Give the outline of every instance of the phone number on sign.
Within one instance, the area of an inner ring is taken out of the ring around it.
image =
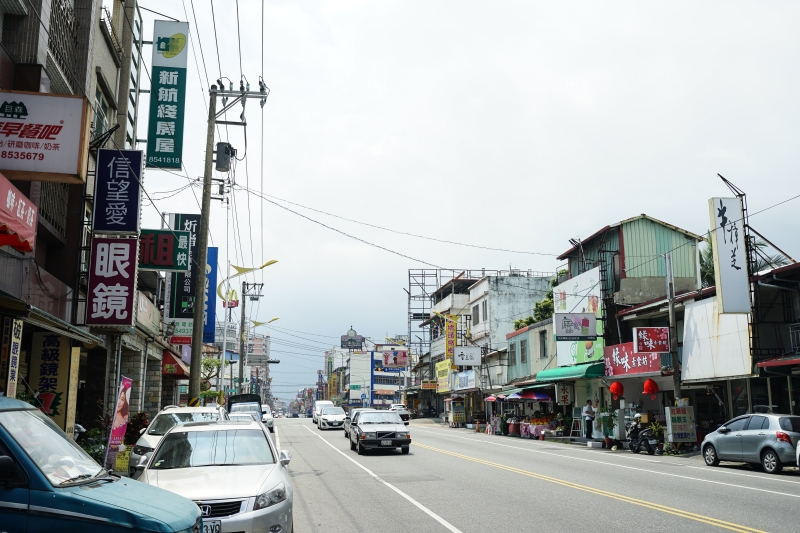
[[[0,151],[0,158],[16,159],[39,160],[44,160],[44,154],[42,153],[27,152],[9,151]]]

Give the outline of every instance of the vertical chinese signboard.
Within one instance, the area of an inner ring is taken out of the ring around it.
[[[71,371],[73,366],[71,363],[72,351],[69,338],[64,336],[45,332],[34,332],[33,337],[30,373],[30,385],[39,392],[40,409],[56,423],[60,428],[64,429],[74,424],[74,420],[67,421],[68,403],[68,391]]]
[[[450,362],[447,360],[443,360],[435,364],[435,369],[437,381],[437,386],[436,391],[439,393],[448,392],[450,389],[449,381],[450,373]]]
[[[458,315],[445,315],[445,359],[450,362],[451,369],[455,370],[454,357],[456,342],[456,331]]]
[[[697,439],[693,407],[666,407],[666,420],[667,424],[666,433],[666,440],[673,443],[679,442],[696,443]]]
[[[8,317],[3,318],[2,343],[2,352],[0,352],[0,384],[4,385],[5,392],[5,396],[15,399],[18,378],[18,374],[21,353],[20,352],[22,337],[22,321]]]
[[[190,234],[186,231],[174,230],[160,230],[142,229],[139,239],[139,270],[171,271],[176,272],[186,272],[189,267],[189,244]]]
[[[750,302],[747,257],[745,251],[745,242],[744,225],[741,202],[738,198],[711,198],[709,202],[711,237],[715,270],[715,280],[717,295],[721,301],[721,313],[750,313]]]
[[[572,384],[570,383],[561,382],[556,385],[556,389],[557,401],[558,405],[569,405],[573,403],[572,396]]]
[[[174,344],[191,344],[195,291],[196,265],[193,259],[197,256],[197,242],[200,220],[200,214],[169,214],[169,223],[171,228],[189,233],[188,268],[185,272],[169,274],[166,282],[165,323],[175,323],[175,330],[170,342]]]
[[[120,150],[100,149],[98,153],[94,197],[94,213],[92,228],[94,232],[103,233],[135,234],[139,232],[143,152],[136,150]]]
[[[137,252],[137,240],[129,238],[92,238],[91,255],[88,286],[88,297],[86,325],[117,326],[133,326],[135,322],[135,307]]]
[[[157,20],[154,24],[152,70],[152,80],[149,117],[146,167],[169,168],[181,169],[182,164],[182,152],[187,70],[188,23]]]

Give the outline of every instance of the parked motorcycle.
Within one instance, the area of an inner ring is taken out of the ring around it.
[[[636,454],[645,451],[650,455],[654,455],[656,451],[658,442],[654,435],[652,430],[648,427],[642,427],[640,423],[640,415],[636,414],[633,422],[628,427],[629,449]]]

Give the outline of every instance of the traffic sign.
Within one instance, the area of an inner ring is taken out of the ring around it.
[[[361,389],[361,385],[352,384],[351,387],[352,390],[359,390]]]
[[[361,399],[363,399],[361,400],[366,399],[366,394],[361,394]]]

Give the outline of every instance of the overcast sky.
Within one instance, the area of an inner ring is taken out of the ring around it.
[[[730,195],[717,176],[718,172],[746,191],[751,214],[800,193],[797,156],[800,44],[797,28],[800,5],[792,2],[593,2],[271,1],[264,4],[262,49],[262,3],[240,0],[241,56],[234,1],[214,1],[222,75],[237,83],[243,72],[254,91],[262,74],[271,92],[263,114],[255,100],[247,103],[247,162],[238,163],[236,183],[275,197],[340,216],[411,233],[491,247],[557,255],[569,248],[569,238],[589,236],[604,225],[644,213],[699,234],[709,229],[708,197]],[[272,367],[274,394],[287,399],[298,388],[313,383],[323,352],[277,345],[288,340],[323,350],[350,327],[376,339],[407,332],[406,293],[409,269],[430,266],[363,244],[265,202],[239,190],[228,255],[233,264],[251,266],[272,258],[280,261],[263,272],[264,296],[257,308],[257,320],[281,317],[275,324],[315,343],[271,329],[278,364]],[[220,77],[210,3],[194,2],[199,33],[188,3],[143,1],[142,6],[191,23],[188,107],[184,153],[188,175],[194,179],[203,173],[208,83]],[[448,268],[556,270],[555,256],[494,252],[433,242],[370,228],[285,203],[286,207],[344,232],[418,260]],[[794,257],[800,256],[799,199],[753,216],[750,223]],[[186,179],[148,169],[145,189],[157,199],[186,184]],[[190,190],[156,202],[158,212],[200,212]],[[226,258],[226,210],[217,201],[212,204],[212,241]],[[244,155],[243,127],[229,127],[223,135]],[[143,227],[159,227],[157,209],[145,206]],[[142,96],[138,137],[146,137],[147,94]],[[157,15],[144,11],[146,39]],[[150,70],[150,47],[144,53]],[[238,120],[239,108],[227,120]]]

